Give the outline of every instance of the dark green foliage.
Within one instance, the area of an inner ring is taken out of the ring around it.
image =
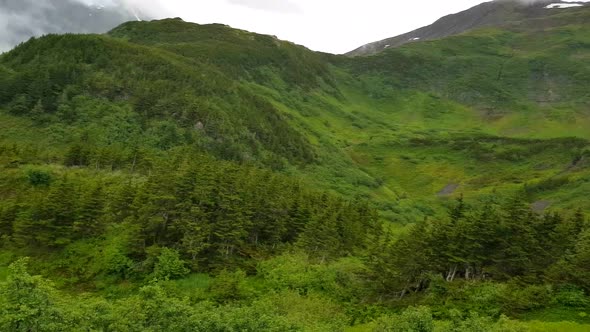
[[[309,252],[321,257],[334,258],[362,250],[366,244],[366,235],[374,231],[379,224],[374,213],[364,201],[348,202],[338,197],[308,189],[297,180],[257,168],[222,162],[201,155],[198,161],[187,161],[180,153],[177,157],[179,166],[164,160],[146,177],[136,183],[118,185],[107,178],[65,177],[52,181],[43,186],[29,184],[15,201],[8,202],[2,209],[2,224],[15,248],[31,251],[38,250],[60,250],[78,240],[113,236],[113,228],[125,228],[124,247],[129,249],[120,255],[145,263],[141,273],[154,271],[154,278],[171,279],[185,276],[183,258],[193,270],[243,265],[258,255],[278,252],[285,244],[301,243]]]
[[[272,83],[272,77],[268,77],[267,71],[277,71],[284,81],[291,85],[299,87],[315,87],[319,85],[320,79],[330,80],[328,68],[321,55],[310,52],[306,49],[288,42],[282,41],[272,36],[261,35],[234,29],[220,24],[200,25],[175,19],[167,19],[155,22],[131,22],[124,24],[108,33],[112,36],[124,39],[134,43],[149,45],[164,49],[187,57],[212,63],[230,76],[250,79],[256,81],[267,84]]]
[[[579,275],[587,272],[589,267],[583,267],[584,233],[580,235],[571,233],[571,227],[578,223],[570,221],[584,218],[578,213],[571,219],[564,219],[559,214],[536,215],[530,209],[517,195],[499,205],[487,203],[480,208],[465,210],[464,202],[461,198],[451,210],[449,220],[423,221],[414,226],[412,230],[394,243],[383,240],[382,244],[375,247],[370,261],[375,272],[375,277],[383,291],[391,295],[403,296],[412,291],[421,292],[429,282],[441,277],[449,283],[457,278],[468,280],[508,280],[515,278],[532,282],[538,282],[552,276],[551,268],[559,269],[566,274],[565,266]],[[538,306],[547,305],[549,296],[546,296]],[[530,299],[523,299],[523,303],[533,304],[537,302]],[[532,308],[513,308],[504,311],[528,310]],[[577,243],[577,251],[567,243]],[[585,283],[577,280],[578,285],[584,287]],[[521,291],[533,294],[526,287]],[[571,279],[564,278],[559,282],[564,282]],[[527,297],[522,294],[516,297],[523,298]],[[513,295],[517,290],[506,293]],[[579,235],[581,240],[575,242]],[[571,254],[572,249],[576,254]]]
[[[588,179],[588,142],[586,138],[588,87],[586,15],[573,12],[545,23],[541,32],[526,25],[510,30],[485,30],[430,43],[417,43],[368,58],[347,59],[313,52],[287,42],[218,25],[202,26],[175,20],[125,23],[107,35],[53,35],[29,41],[0,58],[0,331],[343,331],[346,325],[368,324],[379,331],[482,331],[520,331],[524,327],[503,317],[563,307],[581,323],[588,308],[590,235],[584,213]],[[549,198],[557,208],[574,207],[580,210],[531,212],[530,201]],[[23,254],[31,256],[33,271],[49,276],[63,292],[41,277],[31,277],[22,259],[4,268]],[[381,217],[413,225],[381,223]],[[466,196],[453,193],[459,187]]]
[[[589,268],[590,258],[590,230],[587,229],[580,234],[574,248],[565,255],[552,272],[553,279],[559,282],[569,282],[584,288],[587,292],[590,291],[590,283],[588,282],[590,274]]]
[[[39,170],[29,170],[27,173],[27,177],[30,184],[34,186],[47,186],[51,183],[52,179],[52,178],[51,174],[45,171]]]
[[[19,46],[0,60],[17,72],[7,84],[14,97],[4,103],[12,114],[32,117],[39,125],[62,121],[80,126],[115,115],[114,109],[131,106],[135,112],[132,120],[142,133],[154,138],[153,147],[166,150],[176,146],[197,143],[201,149],[227,159],[244,160],[255,158],[265,162],[269,153],[295,162],[308,163],[315,158],[312,148],[303,136],[288,125],[282,114],[266,100],[247,91],[207,62],[200,62],[164,51],[126,43],[108,37],[66,35],[62,36],[50,36]],[[94,142],[84,140],[71,147],[66,156],[66,165],[88,166]],[[99,142],[108,147],[116,142]],[[34,57],[41,49],[44,57]]]

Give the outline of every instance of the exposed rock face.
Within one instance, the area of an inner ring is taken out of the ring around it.
[[[389,48],[399,47],[407,43],[437,39],[459,34],[478,28],[498,26],[506,25],[512,22],[555,14],[561,10],[568,10],[547,8],[549,5],[559,3],[560,1],[543,0],[535,1],[497,0],[496,1],[486,2],[465,11],[443,17],[431,25],[424,27],[402,35],[365,45],[346,54],[349,56],[363,56],[375,54]],[[579,2],[583,5],[588,3]],[[564,4],[571,4],[571,0],[570,2]]]

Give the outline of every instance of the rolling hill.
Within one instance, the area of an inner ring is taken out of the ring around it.
[[[391,219],[410,220],[418,214],[434,214],[428,207],[447,186],[460,188],[456,193],[483,194],[498,190],[514,191],[525,186],[545,188],[531,191],[531,201],[549,201],[561,208],[583,203],[574,198],[587,191],[587,153],[589,96],[585,87],[589,81],[587,24],[590,12],[585,8],[569,8],[551,16],[532,19],[505,29],[487,28],[439,41],[423,42],[392,49],[372,57],[349,58],[313,52],[288,42],[219,25],[197,25],[177,19],[126,23],[104,36],[49,36],[21,45],[1,58],[4,92],[0,99],[7,110],[4,123],[30,121],[35,130],[26,129],[26,135],[4,135],[4,140],[24,142],[23,137],[67,127],[65,136],[51,135],[55,141],[42,141],[58,160],[71,143],[81,140],[87,130],[108,126],[107,118],[123,116],[137,131],[136,141],[149,142],[150,148],[165,149],[189,144],[220,158],[263,165],[301,176],[310,182],[348,196],[361,195],[374,200]],[[93,134],[90,143],[100,147],[117,143]],[[97,111],[85,111],[85,103],[96,104]],[[561,183],[559,188],[546,188],[544,182]],[[125,112],[99,111],[122,108]],[[36,105],[44,110],[34,116]],[[41,144],[34,138],[28,144]],[[13,132],[20,128],[10,125]]]
[[[105,34],[57,34],[31,39],[0,56],[0,330],[17,331],[97,330],[102,331],[584,331],[588,330],[590,229],[583,213],[590,210],[590,57],[590,6],[552,10],[550,15],[526,15],[501,26],[474,24],[459,34],[392,47],[372,55],[353,57],[313,52],[297,44],[219,24],[201,25],[174,19],[126,22]]]

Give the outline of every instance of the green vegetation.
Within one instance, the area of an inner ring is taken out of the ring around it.
[[[482,30],[442,40],[408,45],[369,57],[352,59],[313,52],[288,42],[223,26],[188,24],[178,19],[126,23],[106,35],[51,35],[29,41],[0,57],[0,331],[585,331],[590,329],[590,229],[585,215],[590,211],[590,121],[589,10],[582,8],[500,29]]]

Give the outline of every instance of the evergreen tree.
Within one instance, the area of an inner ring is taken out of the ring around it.
[[[289,221],[287,225],[286,240],[288,242],[294,242],[298,237],[304,230],[306,224],[310,221],[312,214],[311,208],[309,204],[309,200],[305,199],[302,193],[296,193],[294,200],[290,209],[289,216]]]
[[[585,217],[585,215],[582,209],[577,209],[574,215],[571,219],[571,223],[573,226],[572,233],[575,234],[579,234],[585,230],[589,228],[590,225],[588,223]]]
[[[43,123],[45,120],[46,116],[46,112],[42,103],[41,100],[38,100],[34,107],[30,110],[30,115],[33,120],[38,123]]]
[[[37,248],[41,246],[47,246],[50,242],[49,238],[51,235],[45,224],[36,219],[31,210],[23,209],[17,213],[13,224],[12,239],[17,248],[27,249],[28,248]]]
[[[16,205],[11,202],[6,201],[4,202],[0,202],[0,239],[4,239],[3,242],[8,240],[8,238],[12,235],[13,231],[13,223],[17,216],[18,210]]]
[[[17,96],[12,100],[12,101],[8,107],[9,110],[11,114],[23,116],[22,115],[28,114],[30,109],[28,99],[27,101],[27,96],[22,94]]]
[[[76,219],[77,209],[78,204],[77,197],[78,192],[70,181],[64,178],[51,188],[43,205],[40,209],[40,215],[42,220],[47,223],[50,232],[51,242],[45,245],[60,247],[71,242],[73,235],[73,226]]]
[[[99,235],[102,233],[102,218],[104,214],[105,199],[102,187],[101,185],[96,185],[96,187],[91,189],[86,193],[81,198],[76,220],[73,226],[73,231],[80,237],[91,237]]]
[[[298,242],[300,246],[313,256],[318,257],[323,261],[329,258],[335,257],[340,251],[340,247],[341,239],[338,230],[338,225],[337,216],[327,211],[323,214],[318,214],[312,217],[310,221],[306,225],[305,229],[301,235]]]
[[[499,236],[502,240],[500,251],[497,264],[497,270],[503,277],[522,275],[529,271],[532,271],[532,261],[535,254],[540,252],[541,249],[535,233],[535,226],[537,217],[532,211],[528,205],[520,195],[517,195],[508,201],[504,208],[506,214],[502,219]]]
[[[132,214],[133,203],[137,192],[137,188],[130,182],[126,182],[119,188],[115,192],[110,198],[108,206],[108,211],[110,215],[111,220],[115,222],[121,222],[129,218]]]
[[[450,209],[449,214],[450,219],[453,224],[455,224],[458,222],[465,216],[466,208],[463,195],[461,194],[456,200],[456,202],[454,206]]]

